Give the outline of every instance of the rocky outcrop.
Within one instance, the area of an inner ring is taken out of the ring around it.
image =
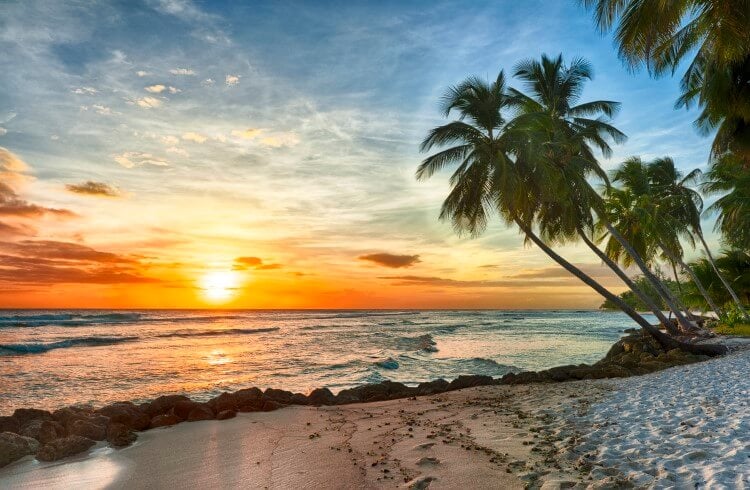
[[[83,452],[95,445],[95,441],[81,436],[72,435],[66,437],[54,440],[42,446],[37,453],[36,458],[41,461],[54,461]]]
[[[331,391],[327,388],[317,388],[312,391],[308,396],[308,400],[309,404],[318,406],[323,405],[333,405],[335,402],[335,397]]]
[[[342,404],[364,402],[379,401],[412,396],[417,394],[417,388],[412,388],[401,383],[389,381],[385,381],[380,383],[365,385],[350,389],[341,391],[336,397],[336,404]]]
[[[146,404],[143,410],[148,416],[152,418],[156,416],[166,414],[172,410],[179,402],[190,402],[190,400],[187,396],[181,395],[167,395],[165,396],[161,396]]]
[[[72,420],[69,426],[69,433],[72,435],[77,435],[91,439],[96,441],[100,441],[106,439],[106,426],[95,423],[95,422],[83,419]]]
[[[137,436],[133,430],[125,424],[116,422],[110,424],[107,428],[106,438],[110,445],[117,447],[123,447],[128,446],[137,440]]]
[[[144,430],[148,428],[150,424],[151,418],[138,407],[130,402],[117,402],[104,407],[98,410],[98,413],[109,417],[110,423],[119,423],[124,425],[133,430]]]
[[[639,332],[621,339],[612,346],[604,358],[591,365],[584,364],[560,366],[536,372],[509,373],[501,378],[501,384],[520,384],[546,382],[558,382],[572,380],[614,378],[645,374],[675,366],[697,362],[708,359],[706,355],[694,354],[677,349],[666,351],[650,336]]]
[[[0,433],[5,432],[10,432],[18,434],[20,432],[21,428],[20,424],[17,419],[11,416],[0,416]]]
[[[186,420],[190,422],[208,420],[214,419],[214,412],[208,404],[196,404],[194,408],[190,412]]]
[[[52,416],[50,412],[45,410],[36,409],[30,408],[20,408],[15,410],[13,416],[19,423],[22,428],[25,425],[34,420],[52,420]]]
[[[225,392],[216,397],[212,399],[208,403],[209,407],[217,414],[224,411],[237,411],[237,403],[234,395]]]
[[[243,389],[238,391],[233,394],[238,411],[243,412],[250,412],[262,410],[263,400],[262,402],[263,392],[254,386],[253,388]]]
[[[157,415],[151,419],[150,427],[151,429],[159,427],[169,426],[174,425],[179,423],[183,420],[172,414],[164,414],[162,415]]]
[[[236,417],[237,413],[235,410],[225,410],[220,412],[216,415],[216,419],[219,420],[225,420],[230,419]]]
[[[481,375],[472,375],[464,376],[462,375],[450,382],[446,390],[447,391],[451,391],[478,386],[484,386],[496,384],[495,380],[491,376]]]
[[[0,435],[0,468],[1,468],[27,455],[35,454],[39,446],[39,444],[37,440],[14,433],[8,432],[2,432]]]

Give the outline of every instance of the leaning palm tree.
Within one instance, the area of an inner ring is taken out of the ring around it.
[[[700,220],[703,207],[703,200],[699,193],[688,185],[697,182],[701,175],[700,169],[696,169],[684,175],[677,169],[673,160],[668,157],[655,159],[649,166],[650,177],[654,184],[654,191],[666,204],[667,214],[677,221],[692,243],[692,235],[699,239],[708,260],[716,276],[729,294],[739,310],[746,317],[750,319],[739,298],[731,286],[720,271],[716,263],[705,239]],[[693,276],[692,268],[687,264],[682,263],[683,267]]]
[[[606,174],[599,165],[594,154],[594,147],[607,156],[611,155],[610,141],[621,142],[626,137],[607,120],[617,112],[619,103],[603,100],[579,103],[584,83],[592,78],[592,68],[586,60],[576,59],[567,67],[560,56],[552,58],[543,55],[540,61],[532,59],[522,61],[516,66],[515,76],[523,81],[526,92],[510,88],[509,93],[517,115],[510,126],[533,136],[535,153],[533,160],[544,165],[537,165],[547,170],[541,181],[545,184],[536,194],[543,202],[537,219],[542,237],[548,243],[582,240],[651,310],[664,326],[671,330],[672,325],[649,296],[639,289],[623,270],[598,248],[589,236],[593,230],[592,209],[602,209],[602,200],[586,179],[593,174],[608,183]],[[553,189],[552,193],[545,197],[544,189]]]
[[[726,155],[713,164],[711,168],[705,175],[702,190],[708,195],[721,195],[706,211],[710,214],[716,213],[717,217],[715,230],[721,232],[727,244],[740,248],[750,248],[750,167],[746,167],[741,160],[733,155]]]
[[[662,333],[617,296],[555,252],[535,231],[535,220],[540,208],[539,190],[544,189],[544,196],[550,196],[554,189],[547,189],[542,177],[550,172],[546,165],[536,159],[542,141],[536,128],[523,128],[508,121],[505,115],[510,101],[506,94],[504,76],[501,71],[497,78],[489,83],[477,78],[470,78],[447,91],[442,104],[443,113],[446,117],[455,111],[459,118],[431,130],[421,145],[421,151],[444,148],[425,159],[417,170],[417,179],[424,179],[449,166],[457,167],[450,179],[451,189],[442,206],[440,218],[452,221],[455,231],[475,236],[483,232],[491,215],[496,214],[508,225],[515,224],[527,238],[565,269],[616,305],[667,348],[681,347],[689,351],[715,354],[725,352],[720,346],[702,346],[682,343]]]

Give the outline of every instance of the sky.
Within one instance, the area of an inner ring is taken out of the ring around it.
[[[494,79],[501,68],[510,74],[518,61],[547,54],[586,58],[593,64],[595,76],[585,89],[582,100],[605,99],[623,102],[614,124],[630,137],[600,164],[609,170],[630,155],[648,158],[670,155],[682,170],[705,166],[711,141],[693,129],[694,113],[672,108],[679,92],[677,78],[653,79],[627,70],[618,58],[611,37],[597,33],[591,16],[575,1],[296,2],[292,1],[231,2],[178,0],[12,1],[0,2],[0,307],[13,308],[596,308],[603,300],[496,220],[480,238],[459,237],[437,217],[448,188],[448,172],[418,183],[413,176],[422,158],[418,146],[429,129],[445,122],[437,107],[445,88],[471,75]],[[560,252],[617,293],[624,288],[587,249],[572,245]]]

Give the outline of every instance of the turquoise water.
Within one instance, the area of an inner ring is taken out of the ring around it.
[[[589,362],[599,359],[633,322],[623,314],[615,312],[558,310],[554,311],[414,311],[321,311],[193,311],[3,310],[0,315],[0,415],[22,406],[53,408],[75,403],[100,404],[118,400],[142,401],[167,393],[185,393],[199,400],[225,391],[253,386],[279,388],[306,393],[316,387],[328,386],[333,392],[360,384],[391,380],[410,384],[440,378],[452,379],[462,374],[484,374],[497,377],[511,371],[546,368],[562,364]]]

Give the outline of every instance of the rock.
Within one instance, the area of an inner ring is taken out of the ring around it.
[[[54,420],[62,424],[63,426],[68,427],[69,423],[75,420],[86,419],[88,415],[75,407],[64,407],[53,412],[52,416]]]
[[[408,387],[402,383],[387,381],[381,382],[382,383],[365,385],[346,390],[342,390],[336,397],[336,404],[359,402],[368,402],[408,397],[417,394],[417,389]]]
[[[186,420],[190,422],[196,421],[209,420],[214,419],[214,413],[212,409],[206,404],[197,404],[190,412]]]
[[[18,434],[20,432],[21,428],[20,424],[17,419],[11,416],[0,416],[0,433],[5,432],[9,432]]]
[[[187,397],[182,395],[165,395],[157,398],[148,403],[144,411],[146,413],[152,418],[158,415],[166,414],[172,410],[178,402],[188,402],[191,400]]]
[[[335,397],[331,391],[327,388],[316,388],[307,396],[309,404],[320,406],[321,405],[333,405],[335,402]]]
[[[273,400],[265,400],[262,405],[261,410],[266,412],[271,411],[273,411],[280,408],[283,408],[285,405],[282,404]]]
[[[43,419],[36,419],[28,422],[21,427],[20,435],[27,437],[33,438],[39,441],[39,435],[41,428],[41,426],[44,421]]]
[[[169,413],[178,417],[182,420],[187,420],[190,413],[199,403],[189,400],[177,402],[172,408]]]
[[[263,393],[260,389],[254,387],[247,389],[239,390],[233,394],[238,410],[242,412],[249,412],[261,410],[263,403],[262,401]]]
[[[219,413],[225,411],[237,411],[237,404],[235,398],[232,394],[225,392],[214,398],[209,401],[208,404],[215,413]]]
[[[113,447],[123,447],[132,444],[137,438],[137,436],[130,427],[122,423],[114,422],[107,427],[106,439]]]
[[[235,410],[225,410],[220,412],[219,412],[216,417],[217,420],[223,420],[230,419],[236,417],[237,413]]]
[[[129,402],[117,402],[99,409],[98,413],[108,416],[111,423],[121,423],[134,430],[144,430],[148,428],[150,424],[150,417],[133,404]]]
[[[95,441],[87,438],[75,435],[71,435],[63,438],[57,439],[46,444],[39,449],[37,453],[36,458],[41,461],[54,461],[83,452],[95,445]]]
[[[294,393],[287,391],[278,389],[268,388],[263,394],[263,400],[271,400],[283,404],[291,404]]]
[[[447,391],[451,391],[470,387],[492,385],[496,383],[492,377],[484,375],[471,375],[469,376],[460,376],[449,383]]]
[[[427,395],[445,392],[448,388],[449,382],[444,379],[438,379],[433,381],[420,383],[417,388],[417,393],[420,395]]]
[[[8,432],[2,432],[0,435],[0,468],[5,466],[27,455],[34,454],[38,450],[39,444],[37,440],[14,433]]]
[[[101,441],[106,439],[107,430],[105,425],[100,425],[88,420],[79,419],[71,421],[69,428],[70,435],[77,435],[97,441]]]
[[[15,409],[13,416],[19,423],[22,428],[25,425],[29,422],[33,420],[41,419],[46,420],[52,420],[52,416],[50,412],[45,410],[33,409],[25,408]]]
[[[53,420],[44,420],[41,424],[37,439],[43,445],[48,443],[56,439],[64,437],[68,435],[68,432],[64,426],[58,422]]]
[[[290,404],[299,405],[309,405],[309,401],[307,397],[303,394],[299,393],[293,393],[293,394],[290,400]]]
[[[171,426],[182,422],[182,419],[177,416],[173,414],[164,414],[162,415],[158,415],[151,419],[150,428],[154,428],[167,426]]]

